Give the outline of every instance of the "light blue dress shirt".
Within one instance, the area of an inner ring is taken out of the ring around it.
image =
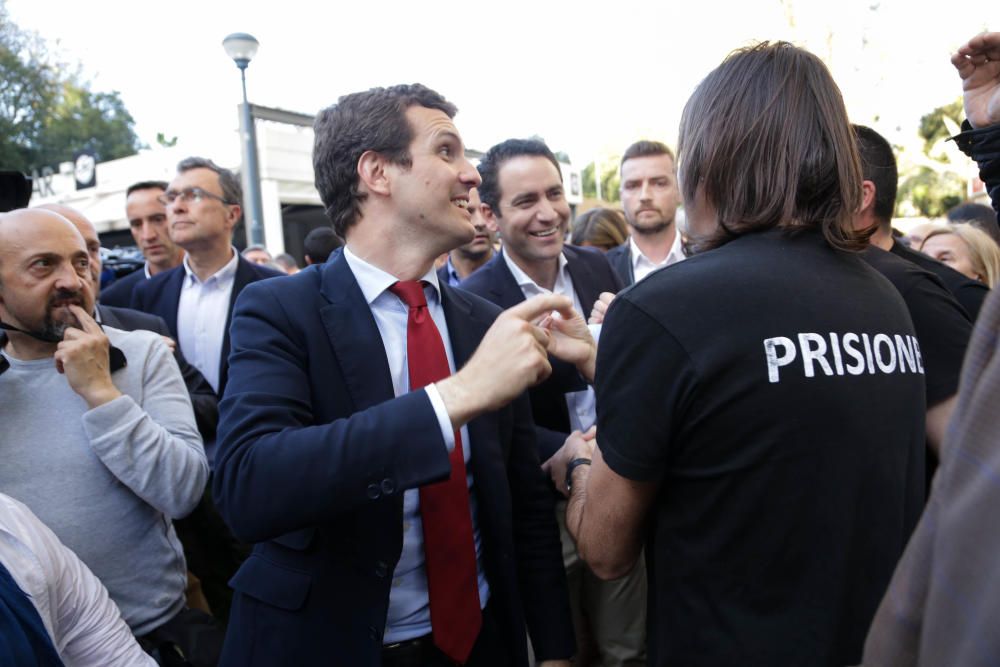
[[[418,489],[411,489],[404,492],[402,554],[393,574],[384,642],[388,644],[423,636],[431,632],[430,614]],[[344,247],[344,257],[353,273],[371,310],[384,346],[396,397],[410,392],[407,356],[407,336],[408,306],[388,289],[399,279],[356,256],[348,247]],[[482,568],[482,545],[470,466],[470,448],[467,428],[463,426],[460,431],[467,474],[477,565],[480,606],[484,608],[489,597],[489,588]],[[429,312],[442,337],[451,372],[455,373],[455,365],[436,272],[432,267],[423,278]],[[435,385],[429,385],[426,390],[438,419],[444,439],[449,451],[453,450],[455,441],[450,419]]]

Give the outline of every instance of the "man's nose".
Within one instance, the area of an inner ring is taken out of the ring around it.
[[[83,276],[78,273],[74,264],[68,262],[63,264],[57,274],[55,285],[56,288],[70,291],[78,291],[85,286],[87,277]],[[87,274],[92,270],[92,266],[88,265]]]
[[[152,224],[148,221],[143,221],[141,228],[141,238],[145,240],[155,240],[156,236],[156,230]]]
[[[464,165],[460,177],[463,183],[467,184],[471,187],[477,187],[481,184],[482,179],[477,169],[471,162],[463,158]]]
[[[549,221],[558,217],[558,213],[552,204],[547,198],[543,198],[540,203],[537,214],[538,219],[545,221]]]

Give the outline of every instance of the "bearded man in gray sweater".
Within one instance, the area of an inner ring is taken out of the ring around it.
[[[94,294],[89,280],[87,247],[78,231],[63,217],[47,210],[18,210],[0,217],[0,338],[0,490],[28,505],[90,568],[105,585],[134,634],[141,637],[164,625],[184,609],[187,565],[170,519],[181,518],[194,509],[205,487],[209,470],[185,385],[168,348],[158,335],[145,331],[125,332],[100,326],[93,320]]]

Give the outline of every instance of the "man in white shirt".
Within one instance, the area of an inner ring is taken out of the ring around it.
[[[626,221],[631,231],[629,241],[609,251],[607,257],[627,286],[641,280],[654,270],[668,266],[684,259],[683,241],[675,220],[680,198],[673,155],[669,148],[661,142],[643,140],[630,145],[622,157],[620,194]]]
[[[104,586],[83,562],[57,538],[55,534],[23,504],[4,494],[0,494],[0,569],[8,571],[20,592],[28,599],[61,661],[68,667],[104,667],[111,664],[124,667],[156,665],[155,661],[140,648]],[[0,632],[9,643],[15,641],[19,633],[30,633],[23,623],[10,627],[0,622]],[[43,664],[37,652],[43,650],[36,648],[36,659]]]
[[[222,395],[228,374],[229,324],[233,305],[239,292],[250,282],[285,274],[247,261],[232,246],[233,231],[242,216],[242,192],[238,178],[231,172],[204,158],[191,157],[179,162],[177,175],[160,198],[166,207],[170,238],[187,253],[181,265],[154,276],[134,289],[130,307],[161,316],[165,320],[187,360],[201,372],[217,394]]]
[[[500,232],[504,247],[497,256],[463,282],[461,287],[506,309],[540,294],[558,294],[572,298],[576,311],[589,313],[601,292],[616,293],[623,285],[603,254],[596,249],[570,246],[564,243],[570,215],[558,161],[542,141],[511,139],[490,148],[478,167],[483,180],[480,188],[481,208],[488,225]],[[645,655],[645,571],[640,565],[627,576],[612,582],[601,581],[585,567],[562,521],[566,503],[561,502],[556,506],[562,532],[563,557],[570,588],[570,600],[578,642],[578,662],[585,664],[596,658],[599,665],[640,665]],[[552,358],[553,375],[529,391],[538,440],[539,458],[544,462],[564,444],[571,432],[586,432],[596,421],[594,393],[572,365]]]

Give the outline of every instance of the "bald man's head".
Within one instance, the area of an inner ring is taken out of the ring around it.
[[[53,212],[70,221],[84,239],[90,259],[90,269],[93,291],[95,299],[100,295],[100,279],[102,268],[100,253],[100,241],[95,225],[79,211],[73,208],[58,204],[44,204],[34,208]]]
[[[67,326],[80,326],[69,308],[69,304],[78,305],[88,312],[93,312],[95,298],[92,287],[89,256],[83,237],[73,224],[61,215],[49,210],[21,209],[0,215],[0,320],[15,329],[10,334],[12,339],[20,335],[18,330],[46,342],[59,342]]]

